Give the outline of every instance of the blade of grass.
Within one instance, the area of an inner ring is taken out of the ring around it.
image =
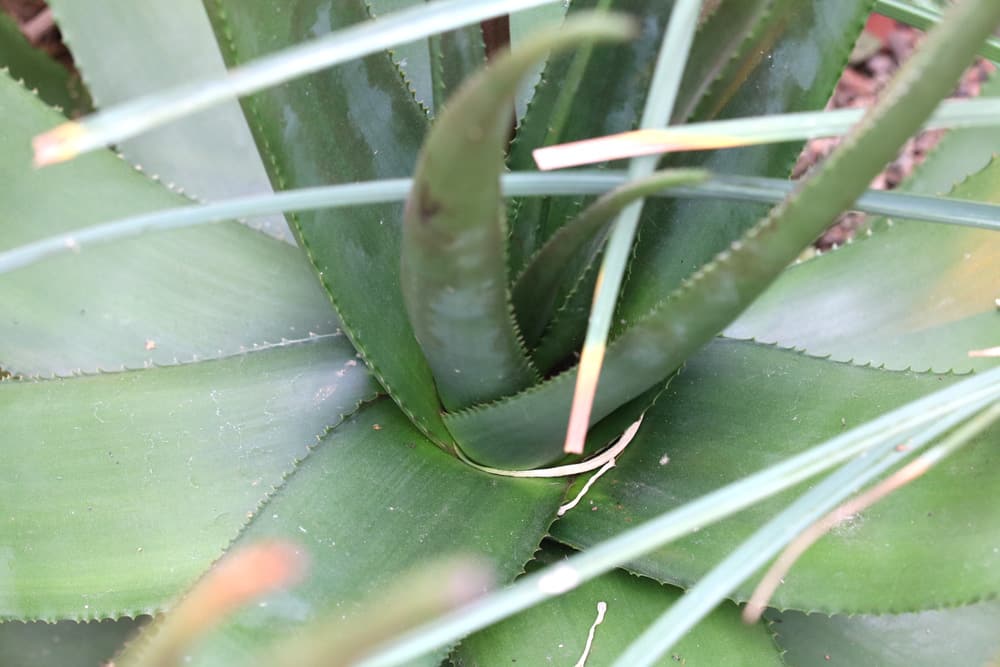
[[[598,383],[612,317],[635,235],[644,200],[640,199],[624,209],[614,224],[597,278],[593,303],[581,356],[563,451],[574,454],[582,454],[590,419],[592,406]],[[661,47],[640,125],[643,129],[667,125],[671,116],[700,14],[701,0],[679,0],[673,7]],[[630,178],[648,177],[655,169],[656,158],[639,158],[629,165]]]
[[[407,198],[412,184],[411,179],[389,179],[376,181],[300,189],[224,200],[202,205],[181,207],[141,214],[38,240],[0,253],[0,275],[56,255],[80,251],[86,247],[151,233],[272,213],[357,206],[402,201]],[[866,213],[905,219],[1000,230],[1000,205],[948,198],[869,190],[850,207]],[[624,171],[574,171],[558,173],[519,172],[502,175],[502,192],[506,197],[569,195],[599,195],[630,182]],[[716,198],[777,204],[794,189],[795,183],[779,179],[717,175],[700,184],[672,187],[650,195],[691,198]]]
[[[771,467],[746,477],[629,530],[587,551],[521,579],[511,586],[400,637],[360,663],[364,667],[383,667],[400,664],[443,646],[618,567],[637,557],[737,512],[874,447],[947,416],[965,407],[1000,395],[1000,367],[958,383],[890,412]]]
[[[225,77],[202,80],[162,91],[97,113],[80,120],[63,124],[35,138],[35,164],[40,166],[68,160],[82,153],[112,144],[173,120],[229,100],[258,91],[301,76],[395,46],[485,20],[499,15],[552,3],[558,0],[442,0],[423,6],[417,6],[387,15],[262,58],[229,71]]]
[[[925,7],[917,7],[903,0],[876,0],[874,7],[875,12],[905,24],[924,30],[930,29],[941,20],[941,14]],[[996,62],[1000,62],[1000,40],[991,36],[980,49],[979,54]]]
[[[711,150],[845,135],[864,115],[869,109],[857,108],[810,112],[801,112],[696,123],[666,128],[644,129],[537,149],[532,153],[540,170],[545,171],[597,163],[630,157],[656,155],[672,152]],[[983,98],[970,100],[951,100],[943,102],[924,124],[924,129],[937,129],[991,127],[1000,124],[1000,98]]]
[[[787,544],[832,508],[909,455],[923,448],[945,433],[983,409],[993,398],[987,398],[958,410],[921,431],[916,430],[895,440],[889,440],[846,464],[801,496],[747,539],[643,632],[616,661],[615,667],[640,667],[652,664],[731,593],[736,587],[770,560]]]
[[[743,611],[743,619],[749,623],[757,622],[766,607],[771,596],[795,562],[811,545],[841,522],[863,511],[898,489],[923,475],[942,460],[966,444],[1000,418],[1000,403],[995,403],[971,419],[943,442],[923,454],[869,490],[845,503],[802,532],[782,553],[762,579]]]

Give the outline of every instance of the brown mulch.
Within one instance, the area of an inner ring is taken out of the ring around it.
[[[846,108],[871,106],[898,68],[915,47],[923,33],[915,29],[881,17],[873,17],[840,80],[827,108]],[[943,129],[924,132],[910,139],[897,157],[870,183],[873,189],[886,190],[893,189],[909,176],[934,147],[944,134]],[[865,215],[857,212],[846,212],[816,243],[817,248],[826,249],[846,242],[864,222]],[[839,142],[840,138],[822,138],[808,142],[792,173],[792,178],[799,178],[830,154]],[[954,97],[973,97],[979,94],[981,85],[995,69],[993,63],[980,59],[967,70],[955,92]]]

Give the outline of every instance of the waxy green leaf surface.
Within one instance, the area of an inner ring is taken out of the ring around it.
[[[642,429],[616,466],[593,486],[584,505],[553,525],[554,537],[582,548],[812,446],[957,379],[953,376],[884,371],[809,358],[798,353],[746,342],[719,340],[691,359],[645,418]],[[921,479],[893,495],[819,541],[793,568],[773,598],[777,607],[850,613],[905,611],[946,604],[960,604],[1000,590],[1000,515],[983,510],[1000,481],[995,427]],[[792,490],[632,563],[637,572],[683,586],[690,585],[796,495]],[[735,597],[745,600],[756,581],[742,585]]]
[[[338,324],[299,251],[238,224],[229,222],[172,232],[82,251],[0,276],[0,369],[27,376],[46,376],[161,365],[232,354],[256,345],[335,332]],[[60,116],[6,76],[0,76],[0,115],[5,119],[0,137],[0,248],[8,249],[49,236],[136,213],[182,205],[188,202],[138,173],[109,152],[96,153],[73,162],[41,170],[31,167],[30,137],[59,121]]]
[[[0,484],[0,541],[4,546],[0,584],[0,619],[94,619],[159,610],[216,560],[263,500],[330,427],[376,393],[376,386],[344,336],[308,341],[208,362],[57,380],[0,382],[0,421],[5,425],[4,474]]]
[[[388,55],[379,54],[327,70],[243,100],[243,107],[275,188],[281,189],[411,175],[427,123],[426,115],[414,100]],[[289,216],[290,223],[342,320],[344,329],[382,384],[413,419],[439,443],[451,440],[439,417],[440,405],[432,390],[433,379],[408,322],[400,289],[399,272],[402,205],[384,205],[333,211],[317,211]],[[369,18],[363,0],[299,0],[278,5],[257,0],[211,0],[206,4],[229,67]]]

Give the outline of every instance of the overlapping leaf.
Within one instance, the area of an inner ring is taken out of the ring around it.
[[[0,12],[0,68],[7,68],[13,78],[23,80],[26,87],[37,90],[40,97],[50,105],[61,107],[68,116],[78,111],[89,106],[89,100],[78,77],[71,74],[67,68],[50,58],[40,50],[33,47],[22,34],[16,22],[5,13]]]
[[[56,0],[50,3],[63,39],[73,53],[74,63],[82,72],[96,104],[103,108],[158,90],[201,78],[223,75],[225,68],[201,0],[178,0],[162,5],[115,0],[94,5]],[[231,102],[122,143],[119,148],[129,160],[200,199],[210,200],[271,191],[266,173],[238,104]],[[252,222],[275,236],[291,241],[291,235],[280,214]]]
[[[411,175],[428,120],[404,84],[389,56],[379,53],[288,84],[243,100],[244,109],[276,189]],[[290,217],[292,226],[341,317],[345,330],[378,378],[407,413],[439,443],[451,439],[440,420],[438,400],[430,389],[434,382],[407,320],[399,285],[399,266],[402,207],[396,204],[305,213]],[[213,0],[206,5],[229,66],[369,18],[363,0],[300,0],[279,5],[259,1]]]
[[[956,379],[952,376],[882,371],[821,360],[752,343],[722,340],[695,356],[647,415],[640,433],[616,467],[597,482],[587,496],[589,505],[566,516],[553,527],[555,537],[582,548],[799,451]],[[996,427],[964,451],[819,542],[793,569],[775,595],[776,606],[855,613],[905,611],[936,605],[964,603],[1000,589],[1000,552],[994,551],[1000,531],[1000,516],[983,510],[1000,479],[991,442],[997,439]],[[794,496],[791,491],[633,563],[635,570],[662,580],[689,586]],[[744,600],[754,582],[746,583],[736,595]]]
[[[1000,635],[996,632],[1000,621],[1000,602],[986,601],[972,605],[907,614],[880,616],[828,616],[795,612],[773,613],[771,626],[784,652],[785,664],[796,667],[824,667],[831,664],[858,665],[878,665],[882,667],[937,667],[941,665],[992,665],[1000,656]]]

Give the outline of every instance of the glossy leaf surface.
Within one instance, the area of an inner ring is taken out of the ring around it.
[[[785,650],[784,657],[786,664],[798,667],[819,667],[832,664],[855,665],[877,665],[881,667],[937,667],[941,665],[992,665],[1000,655],[1000,602],[986,601],[966,606],[896,615],[874,616],[828,616],[796,612],[770,613],[777,642]]]
[[[639,434],[617,466],[596,483],[587,496],[589,507],[570,513],[552,527],[556,538],[582,548],[768,465],[954,381],[955,377],[876,370],[809,358],[797,353],[745,342],[719,340],[691,359],[646,417]],[[1000,589],[1000,553],[994,551],[1000,530],[997,513],[981,511],[1000,479],[993,443],[998,431],[994,428],[920,480],[893,495],[816,544],[793,568],[773,598],[777,607],[852,613],[900,611],[935,605],[963,603]],[[692,583],[795,496],[789,492],[654,553],[634,564],[636,571],[683,586]],[[746,600],[754,580],[741,586],[735,597]]]
[[[692,48],[700,49],[706,40],[712,43],[733,24],[747,25],[735,58],[725,66],[696,105],[690,120],[708,120],[822,109],[829,98],[868,15],[871,0],[853,0],[831,3],[820,0],[778,0],[746,22],[747,3],[743,0],[725,1],[702,29]],[[733,206],[725,201],[652,201],[647,205],[639,238],[612,333],[614,337],[656,305],[660,299],[754,224],[766,209],[751,205]],[[786,143],[742,149],[714,151],[671,159],[668,163],[696,166],[720,173],[786,177],[799,153],[802,144]]]
[[[480,555],[495,567],[500,581],[510,581],[530,558],[563,495],[565,484],[562,480],[520,480],[482,475],[433,447],[388,399],[365,408],[329,434],[248,527],[237,544],[280,536],[300,543],[312,557],[311,577],[302,585],[243,613],[205,646],[191,665],[247,664],[247,657],[268,642],[322,613],[356,614],[364,598],[380,591],[403,572],[441,556],[459,554]]]
[[[380,53],[296,81],[243,100],[243,107],[275,188],[281,189],[411,175],[428,120],[407,89],[390,57]],[[399,270],[402,205],[381,205],[345,210],[299,213],[288,219],[342,319],[344,329],[375,374],[406,413],[439,443],[451,441],[440,419],[431,373],[413,336],[400,293]],[[229,66],[369,18],[363,0],[300,0],[279,5],[258,0],[212,0],[206,5]]]
[[[223,75],[225,68],[201,0],[175,0],[162,4],[112,0],[94,5],[62,0],[54,0],[51,5],[63,39],[72,51],[76,68],[80,69],[97,106],[103,108],[188,81]],[[268,179],[246,123],[236,102],[231,102],[121,143],[118,148],[130,161],[166,182],[175,184],[199,199],[210,200],[271,191]],[[252,222],[272,235],[291,241],[291,235],[281,215]]]
[[[614,48],[582,48],[570,58],[552,59],[548,62],[511,147],[508,164],[512,170],[535,169],[531,151],[541,146],[605,135],[632,129],[641,113],[663,32],[673,3],[659,0],[573,0],[566,17],[592,9],[611,9],[642,18],[639,35],[628,43]],[[513,204],[509,258],[512,275],[517,275],[527,261],[555,231],[579,212],[584,201],[580,198],[545,198],[523,200]],[[588,109],[587,113],[574,113],[579,109]]]
[[[0,525],[6,575],[0,581],[0,618],[88,619],[148,612],[159,609],[216,559],[262,501],[331,425],[375,393],[376,386],[344,337],[337,336],[201,363],[60,380],[0,383],[0,420],[5,426],[4,474],[0,487],[4,520]]]
[[[298,251],[237,224],[226,222],[87,250],[0,276],[0,367],[17,374],[46,376],[148,366],[232,354],[252,346],[336,331],[336,320]],[[181,205],[186,201],[142,176],[107,151],[42,171],[31,168],[30,136],[58,121],[59,115],[7,77],[0,77],[0,114],[4,119],[4,131],[0,135],[0,167],[5,175],[0,183],[0,247],[5,249],[125,215]]]
[[[550,664],[571,665],[583,655],[590,626],[595,622],[599,601],[607,605],[603,620],[595,629],[592,645],[585,664],[596,667],[610,664],[634,638],[636,634],[681,595],[681,590],[619,571],[613,571],[562,596],[533,608],[477,634],[462,642],[452,657],[457,667],[485,667],[516,664],[537,665]],[[770,636],[763,626],[744,626],[740,620],[735,605],[728,604],[716,611],[658,664],[665,666],[681,663],[688,666],[741,665],[746,667],[784,664]],[[571,551],[549,543],[528,567],[529,572],[558,561]]]

